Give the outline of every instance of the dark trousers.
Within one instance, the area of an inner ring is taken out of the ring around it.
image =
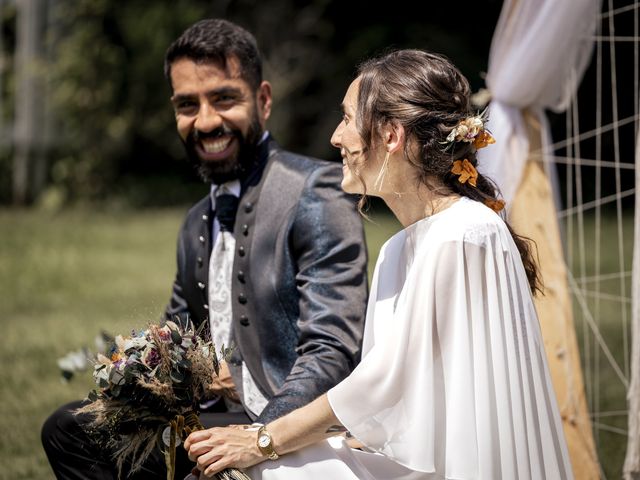
[[[43,446],[51,466],[58,480],[113,480],[118,478],[118,472],[110,452],[105,451],[95,444],[81,427],[89,420],[87,415],[73,415],[73,411],[84,404],[80,400],[60,407],[44,423],[41,435]],[[131,475],[126,464],[120,478],[130,480],[161,479],[166,478],[166,469],[164,455],[156,448],[141,469]],[[208,428],[233,424],[245,424],[252,422],[245,413],[233,413],[222,411],[214,411],[200,415],[201,423]],[[176,480],[182,479],[191,472],[194,465],[187,457],[186,451],[179,446],[176,450]],[[223,406],[217,410],[223,410]]]

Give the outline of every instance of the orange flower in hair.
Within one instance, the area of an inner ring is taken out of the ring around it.
[[[463,184],[468,182],[474,187],[476,187],[477,177],[478,179],[478,173],[476,169],[471,162],[466,159],[462,160],[458,160],[454,161],[451,169],[451,173],[459,176],[458,181]]]
[[[503,200],[499,199],[488,199],[483,203],[497,213],[498,213],[502,210],[503,210],[505,206],[505,202]]]
[[[478,134],[473,140],[473,144],[476,149],[480,149],[496,142],[494,138],[487,130],[481,130]]]

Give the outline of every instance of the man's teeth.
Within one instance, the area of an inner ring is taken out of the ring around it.
[[[207,140],[202,140],[202,147],[206,153],[218,153],[224,151],[229,145],[232,139],[233,138],[226,138],[213,140],[209,139]]]

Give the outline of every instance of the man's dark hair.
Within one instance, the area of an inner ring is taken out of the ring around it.
[[[205,19],[194,24],[182,33],[180,37],[170,45],[165,55],[164,68],[165,75],[171,87],[171,67],[174,62],[184,57],[197,63],[215,63],[226,69],[228,59],[234,57],[238,60],[240,67],[240,76],[256,91],[262,81],[262,58],[253,35],[238,25],[223,19]]]

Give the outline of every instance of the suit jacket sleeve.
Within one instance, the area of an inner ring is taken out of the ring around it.
[[[345,194],[340,188],[341,172],[337,165],[329,164],[314,171],[307,180],[291,226],[289,241],[292,255],[296,261],[296,283],[299,294],[299,317],[297,321],[299,339],[296,351],[298,356],[288,376],[257,420],[267,422],[312,401],[347,376],[359,362],[367,297],[367,255],[361,219],[355,208],[356,199]]]
[[[176,316],[185,317],[189,317],[189,308],[187,302],[183,295],[183,286],[182,275],[185,270],[186,259],[185,240],[188,220],[185,221],[178,236],[177,247],[177,273],[173,284],[171,297],[165,311],[165,319],[167,320]]]

